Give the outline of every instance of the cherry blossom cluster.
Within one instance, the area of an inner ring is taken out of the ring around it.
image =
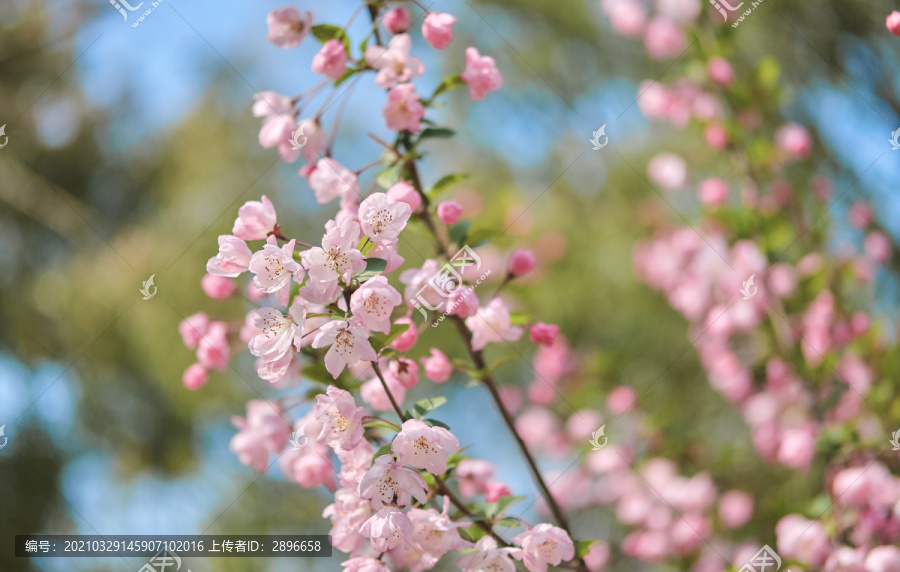
[[[297,396],[249,401],[245,416],[231,419],[237,431],[229,445],[241,463],[262,474],[276,463],[285,479],[307,489],[325,488],[334,498],[324,511],[334,547],[350,556],[342,565],[347,571],[428,570],[453,550],[460,570],[516,570],[516,559],[533,572],[559,565],[582,571],[603,567],[606,547],[597,541],[575,541],[567,522],[529,524],[507,512],[519,500],[507,483],[494,479],[495,468],[486,460],[467,457],[451,428],[429,415],[447,399],[436,397],[407,405],[405,393],[425,379],[440,385],[461,371],[496,388],[486,372],[481,351],[490,344],[513,343],[525,335],[540,349],[536,358],[546,378],[561,379],[567,370],[559,361],[569,351],[556,325],[515,318],[506,300],[495,294],[482,303],[475,289],[488,275],[503,278],[499,288],[534,269],[538,262],[531,251],[521,248],[508,254],[503,271],[460,269],[458,289],[451,295],[430,288],[457,251],[467,247],[458,234],[464,209],[456,200],[432,201],[442,189],[424,189],[418,171],[419,148],[435,124],[425,115],[438,96],[465,85],[472,100],[480,100],[504,83],[493,59],[468,46],[460,74],[444,79],[425,99],[414,81],[425,73],[424,63],[413,54],[412,16],[406,4],[362,3],[350,19],[367,10],[373,25],[361,44],[351,44],[346,25],[316,24],[313,13],[288,6],[268,14],[268,41],[280,48],[297,48],[311,35],[322,44],[310,67],[324,81],[293,97],[269,91],[256,94],[251,113],[261,119],[259,145],[277,150],[283,162],[304,161],[298,172],[319,204],[339,203],[316,245],[294,239],[268,196],[246,202],[238,211],[231,233],[218,238],[218,252],[208,261],[201,287],[212,299],[242,298],[250,308],[243,320],[215,320],[201,312],[185,319],[179,329],[187,348],[197,350],[197,361],[184,372],[183,383],[193,391],[206,385],[211,370],[224,371],[241,345],[254,357],[258,377],[281,389],[313,384]],[[395,135],[393,143],[371,136],[383,148],[381,157],[368,166],[351,170],[332,155],[339,113],[330,134],[321,122],[326,106],[312,116],[301,117],[302,109],[329,86],[334,94],[345,81],[359,81],[367,75],[386,93],[382,114],[386,129]],[[445,319],[456,322],[473,365],[450,357],[435,346],[417,359],[410,356],[430,322],[437,325]],[[432,235],[437,253],[419,267],[406,268],[400,249],[407,227],[416,225]],[[420,32],[432,49],[445,50],[453,43],[454,15],[426,11]],[[364,191],[363,174],[375,165],[383,168],[376,181]],[[425,322],[416,323],[418,299],[426,300]],[[314,402],[307,412],[296,417],[291,411],[306,401]],[[555,509],[555,498],[544,500]]]

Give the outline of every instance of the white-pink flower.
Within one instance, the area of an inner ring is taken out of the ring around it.
[[[422,29],[423,36],[430,45],[439,50],[445,49],[451,42],[453,38],[452,26],[457,22],[456,18],[450,14],[446,13],[431,12],[425,17]]]
[[[511,341],[517,340],[522,335],[522,329],[511,325],[511,319],[509,311],[505,306],[501,298],[495,298],[486,306],[478,309],[476,314],[465,319],[466,326],[473,332],[472,346],[475,351],[481,350],[489,343],[496,343],[504,340]]]
[[[420,420],[410,419],[403,423],[401,432],[397,435],[391,445],[391,449],[401,464],[407,464],[417,468],[427,470],[433,474],[441,475],[446,471],[447,455],[459,450],[459,443],[456,437],[448,430],[439,426],[431,427]]]
[[[292,344],[299,352],[307,310],[305,303],[298,296],[288,309],[288,315],[283,315],[280,311],[267,307],[256,309],[251,312],[254,326],[261,332],[251,339],[248,345],[251,354],[264,358],[268,363],[278,360],[291,351]]]
[[[248,270],[249,265],[252,254],[246,242],[236,237],[229,235],[222,235],[218,237],[219,251],[216,257],[210,258],[207,264],[206,269],[209,274],[220,276],[235,277]]]
[[[334,79],[341,77],[347,69],[347,55],[345,46],[339,39],[331,39],[326,42],[320,50],[314,57],[312,61],[311,68],[313,72]]]
[[[363,283],[352,295],[350,301],[350,309],[354,316],[371,332],[389,333],[391,326],[391,315],[394,308],[403,302],[399,292],[389,284],[387,279],[383,276],[376,276]]]
[[[383,507],[360,527],[360,533],[371,540],[372,546],[376,551],[381,552],[395,548],[403,544],[408,544],[408,539],[413,533],[413,525],[409,517],[394,507]]]
[[[351,394],[345,390],[329,385],[325,395],[316,395],[316,419],[322,423],[322,428],[317,440],[324,442],[335,449],[349,450],[356,446],[362,438],[364,431],[362,424],[362,419],[365,414],[364,408],[357,406]]]
[[[356,318],[351,318],[345,321],[334,320],[322,326],[313,341],[312,348],[321,348],[331,345],[324,360],[327,371],[336,379],[347,365],[353,365],[362,360],[373,361],[378,358],[368,339],[368,332]]]
[[[293,131],[297,128],[296,113],[292,99],[276,92],[266,91],[254,95],[255,102],[251,108],[254,116],[263,118],[258,137],[260,145],[264,148],[278,147],[282,159],[287,162],[295,162],[300,153],[292,146],[291,139]]]
[[[437,348],[431,348],[429,357],[424,357],[420,358],[426,376],[433,381],[437,383],[443,383],[453,374],[453,367],[447,356]]]
[[[406,130],[414,132],[422,131],[421,121],[425,114],[425,109],[412,83],[403,83],[390,88],[385,106],[382,113],[385,118],[387,128],[395,131]]]
[[[468,554],[457,561],[457,566],[466,572],[516,572],[516,565],[508,556],[517,549],[511,548],[499,548],[496,540],[490,536],[484,536],[475,545],[477,552]]]
[[[348,284],[354,274],[360,272],[366,268],[365,259],[360,251],[355,248],[359,238],[359,225],[355,222],[349,220],[338,226],[333,220],[326,223],[326,233],[323,238],[321,247],[314,247],[306,251],[302,255],[303,266],[307,268],[311,282],[315,283],[323,289],[327,289],[328,283],[336,283],[340,277]]]
[[[530,572],[546,572],[548,564],[557,565],[574,557],[574,546],[573,542],[566,532],[560,528],[546,523],[541,523],[529,530],[512,538],[513,543],[522,547],[521,549],[512,553],[515,558],[523,560],[526,567]]]
[[[260,201],[248,201],[239,209],[238,216],[234,223],[233,232],[234,236],[243,240],[258,240],[265,239],[275,229],[277,220],[274,205],[264,194]]]
[[[403,466],[402,462],[395,461],[391,455],[382,455],[375,459],[374,463],[359,483],[359,489],[360,495],[371,503],[373,508],[378,509],[391,504],[402,506],[410,504],[413,498],[423,503],[427,501],[427,486],[423,478],[415,471]]]
[[[304,272],[302,266],[293,257],[293,251],[296,243],[293,239],[281,247],[277,247],[277,241],[274,236],[269,236],[262,250],[254,253],[250,260],[249,271],[255,274],[253,281],[256,287],[268,293],[275,293],[277,301],[284,306],[288,305],[291,281],[292,277],[297,283],[303,282]]]
[[[456,529],[468,526],[467,522],[455,522],[450,519],[449,514],[450,501],[448,497],[444,496],[442,513],[432,509],[425,509],[413,508],[409,510],[408,515],[414,526],[414,534],[412,538],[413,547],[420,556],[425,570],[433,567],[441,557],[449,551],[464,548],[467,544],[459,535]]]
[[[274,10],[267,15],[268,34],[266,39],[276,46],[282,48],[295,48],[303,41],[308,34],[313,24],[313,12],[307,11],[304,16],[297,8],[291,6]]]
[[[412,40],[409,34],[403,33],[395,36],[391,39],[388,47],[376,46],[370,46],[366,49],[365,58],[368,64],[379,71],[376,75],[375,82],[379,87],[387,89],[399,83],[403,83],[420,76],[424,73],[424,66],[418,58],[409,54],[412,44]]]
[[[354,490],[346,488],[340,488],[335,493],[334,503],[326,507],[323,512],[323,516],[330,519],[332,526],[330,533],[334,547],[341,551],[352,555],[361,551],[366,545],[365,538],[359,532],[360,527],[374,512],[369,503]]]
[[[351,197],[355,199],[360,193],[360,189],[357,176],[354,172],[347,169],[331,157],[327,157],[318,160],[314,170],[308,175],[308,184],[314,192],[318,204],[326,204],[337,198]]]
[[[471,100],[481,100],[490,92],[499,89],[503,84],[503,78],[496,67],[494,59],[488,56],[481,56],[477,49],[469,46],[465,51],[466,67],[460,78],[468,85]]]
[[[373,193],[362,202],[359,207],[359,218],[362,230],[375,244],[392,244],[397,240],[400,233],[405,227],[412,213],[411,207],[406,203],[391,200],[385,193]]]
[[[381,561],[373,557],[354,557],[340,564],[345,568],[345,572],[391,572],[389,567]]]

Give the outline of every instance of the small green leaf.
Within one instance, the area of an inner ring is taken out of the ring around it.
[[[334,384],[335,379],[319,361],[308,365],[303,368],[302,373],[303,377],[315,382],[330,385]]]
[[[496,526],[501,526],[505,528],[517,528],[521,526],[521,523],[517,520],[513,518],[505,517],[507,518],[502,518],[495,521],[492,523]]]
[[[472,249],[489,243],[494,238],[502,234],[502,233],[489,229],[477,229],[470,232],[467,238],[467,243]]]
[[[398,324],[394,323],[389,333],[386,337],[383,333],[377,333],[370,338],[370,342],[375,350],[377,352],[384,348],[386,348],[409,328],[412,324]]]
[[[356,74],[359,70],[355,68],[348,68],[341,76],[336,79],[334,83],[334,88],[339,86],[351,77]]]
[[[510,313],[510,325],[520,325],[528,323],[531,319],[530,315],[524,312],[520,312],[516,311]]]
[[[364,423],[363,426],[367,428],[371,428],[375,427],[388,429],[388,430],[396,432],[398,429],[396,426],[386,421],[380,420],[375,420]]]
[[[599,540],[579,540],[575,542],[575,557],[582,558],[588,554],[592,545],[596,544]]]
[[[315,25],[311,28],[311,33],[319,42],[323,44],[332,39],[338,39],[344,44],[346,52],[349,54],[351,47],[349,38],[343,28],[339,26],[328,24],[321,24]]]
[[[487,534],[487,532],[477,524],[474,524],[467,528],[461,528],[457,529],[460,534],[463,538],[472,542],[476,542]]]
[[[424,399],[416,402],[414,406],[414,415],[416,419],[421,419],[431,411],[439,407],[447,402],[447,398],[440,396],[437,397]]]
[[[429,127],[424,129],[418,138],[419,141],[426,139],[433,138],[450,138],[455,135],[455,131],[451,129],[447,128],[435,128]]]
[[[450,426],[440,421],[433,419],[425,419],[422,421],[430,426],[436,426],[441,427],[448,430],[451,430]]]
[[[381,274],[385,269],[387,264],[386,260],[378,258],[369,258],[366,260],[367,264],[365,270],[356,275],[357,278],[361,283],[373,277]]]
[[[490,519],[503,514],[513,505],[527,498],[526,496],[504,496],[492,503],[486,503],[485,514]]]
[[[468,175],[461,173],[453,173],[455,174],[450,174],[443,177],[438,181],[435,184],[427,193],[429,198],[433,198],[450,188],[453,185],[468,178]]]
[[[382,189],[388,189],[393,185],[399,181],[399,178],[402,167],[402,163],[397,163],[379,172],[376,178],[376,182]]]
[[[451,242],[461,245],[465,243],[470,226],[471,228],[472,220],[465,220],[467,221],[460,222],[454,225],[450,229],[450,238]]]
[[[446,76],[437,88],[429,100],[432,100],[441,94],[452,90],[465,84],[460,75]]]
[[[393,456],[391,449],[391,443],[387,443],[379,448],[373,455],[372,465],[374,465],[374,461],[379,457],[387,454]]]

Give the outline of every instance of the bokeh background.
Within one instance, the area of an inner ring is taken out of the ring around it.
[[[0,118],[10,142],[0,152],[0,420],[10,441],[0,452],[0,571],[138,570],[137,559],[14,559],[11,537],[29,533],[83,534],[328,533],[328,523],[319,516],[328,496],[284,482],[276,468],[260,479],[228,452],[232,415],[243,415],[245,400],[278,394],[256,377],[250,355],[243,354],[199,392],[184,390],[180,374],[193,359],[176,333],[179,320],[202,309],[215,316],[239,315],[243,305],[213,303],[199,289],[206,260],[216,252],[216,235],[229,232],[239,205],[266,193],[278,207],[279,223],[301,241],[318,242],[329,210],[316,204],[296,168],[259,147],[250,105],[257,89],[297,94],[316,81],[307,64],[319,46],[310,39],[296,50],[279,50],[266,41],[265,15],[283,3],[165,0],[135,29],[105,1],[5,0],[0,6]],[[612,33],[595,0],[438,0],[431,9],[457,15],[456,40],[446,52],[418,50],[429,71],[416,82],[432,86],[461,67],[465,45],[494,56],[506,79],[504,89],[473,105],[460,89],[438,113],[441,123],[459,130],[456,138],[434,142],[422,166],[427,183],[456,170],[473,174],[455,194],[483,228],[511,229],[494,247],[496,256],[520,244],[538,250],[542,270],[510,292],[518,304],[557,324],[585,359],[580,381],[566,398],[585,407],[599,406],[611,386],[655,387],[640,400],[649,422],[664,435],[652,446],[690,473],[709,469],[719,483],[739,485],[761,498],[752,526],[768,531],[800,492],[821,487],[820,477],[770,469],[763,482],[746,427],[709,386],[691,349],[685,321],[632,273],[632,246],[650,233],[647,221],[673,215],[629,164],[642,172],[655,152],[676,149],[691,159],[692,172],[723,175],[735,169],[704,147],[698,133],[646,122],[635,103],[639,81],[666,77],[671,62],[650,60],[640,44]],[[842,219],[851,201],[866,197],[876,205],[877,219],[894,237],[900,232],[896,191],[900,163],[892,155],[867,168],[900,123],[898,41],[883,29],[890,1],[766,1],[736,31],[710,26],[706,34],[727,34],[737,75],[764,72],[778,87],[779,98],[767,104],[812,129],[817,168],[842,190],[852,187],[828,216],[829,249],[854,238]],[[441,414],[476,456],[491,459],[514,489],[535,496],[525,467],[481,389],[463,387],[461,381],[443,386],[450,401]],[[384,134],[381,91],[365,80],[325,115],[325,121],[346,104],[335,155],[353,169],[369,163],[380,151],[366,133]],[[217,559],[190,561],[193,571],[336,570],[338,557],[330,561]],[[897,284],[890,270],[877,276],[868,300],[890,333],[897,313]],[[317,22],[345,23],[356,2],[300,3],[315,11]],[[623,533],[600,511],[573,518],[613,544]],[[512,359],[497,374],[504,383],[527,385],[535,374],[526,360]],[[461,351],[450,327],[436,330],[429,344]],[[605,123],[610,146],[591,152],[590,133]],[[145,302],[137,289],[153,273],[159,294]],[[421,254],[404,250],[409,265],[421,265]],[[411,240],[427,255],[429,242],[421,236]],[[548,471],[566,466],[562,460],[544,462]],[[360,17],[351,29],[365,34],[366,22]],[[427,388],[417,388],[408,401],[429,395]]]

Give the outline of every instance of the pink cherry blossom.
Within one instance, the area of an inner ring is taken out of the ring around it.
[[[201,280],[201,287],[206,295],[213,299],[219,300],[223,300],[228,298],[236,291],[237,287],[233,279],[223,276],[219,276],[211,274],[205,274]]]
[[[206,268],[208,273],[219,276],[236,277],[248,270],[249,265],[252,253],[246,243],[242,240],[230,235],[222,235],[218,237],[219,253],[208,261]]]
[[[262,250],[254,253],[250,260],[249,269],[254,275],[253,281],[256,286],[267,293],[274,293],[279,303],[283,306],[288,306],[290,288],[292,279],[298,283],[303,281],[304,273],[300,263],[294,260],[293,253],[296,241],[292,239],[282,247],[277,247],[277,241],[274,236],[269,236]]]
[[[362,438],[363,433],[362,418],[365,414],[365,409],[357,406],[351,394],[333,386],[328,386],[325,396],[321,394],[316,396],[317,403],[315,409],[316,417],[323,425],[317,440],[324,442],[335,449],[349,450],[356,446]]]
[[[623,413],[633,406],[638,398],[633,388],[626,386],[619,386],[610,391],[607,397],[607,408],[614,414],[619,415]]]
[[[406,203],[393,201],[384,193],[373,193],[360,204],[359,211],[360,226],[365,235],[377,244],[390,244],[396,242],[400,233],[406,226],[412,212],[411,207]]]
[[[683,159],[677,155],[672,153],[661,153],[654,156],[648,164],[647,172],[650,179],[668,191],[674,191],[683,187],[687,180],[687,166]]]
[[[548,564],[557,565],[563,561],[572,559],[574,555],[574,544],[565,531],[553,525],[541,523],[527,531],[514,537],[511,541],[523,549],[512,553],[513,557],[522,560],[529,572],[546,572]]]
[[[655,60],[670,59],[678,56],[687,48],[687,43],[684,30],[677,24],[667,17],[657,16],[649,21],[644,31],[644,42],[648,55]]]
[[[409,517],[394,507],[387,506],[382,508],[361,526],[360,533],[371,540],[372,546],[376,551],[381,552],[395,548],[409,542],[407,539],[412,537],[414,530],[413,525]]]
[[[330,346],[324,360],[327,371],[336,379],[346,366],[355,364],[361,360],[370,361],[377,359],[376,353],[368,340],[368,333],[361,323],[354,317],[344,321],[334,320],[320,327],[312,344],[312,348],[320,348]]]
[[[359,486],[360,495],[371,503],[374,509],[379,509],[393,503],[403,506],[410,504],[413,498],[423,503],[427,500],[427,485],[421,476],[414,470],[404,467],[404,463],[396,461],[391,455],[382,455],[377,458],[372,466],[361,480]]]
[[[299,351],[307,310],[305,303],[298,296],[288,309],[288,314],[284,315],[279,311],[272,308],[261,308],[250,312],[255,328],[261,332],[254,336],[248,344],[251,354],[263,358],[268,362],[279,360],[294,347]]]
[[[396,131],[406,130],[414,132],[422,131],[421,120],[425,114],[425,109],[412,83],[402,83],[390,88],[382,114],[386,121],[387,128]]]
[[[460,491],[464,498],[471,498],[486,492],[488,482],[494,477],[496,470],[492,463],[483,459],[464,459],[457,465],[456,474]]]
[[[205,368],[223,371],[227,369],[230,356],[230,349],[228,339],[228,328],[225,323],[215,321],[210,323],[208,328],[203,334],[198,343],[196,355],[198,360]]]
[[[440,475],[446,471],[447,455],[459,450],[459,443],[456,437],[448,430],[438,426],[432,427],[419,420],[411,419],[403,422],[402,429],[392,442],[391,449],[400,463],[427,470],[433,474]]]
[[[641,3],[634,0],[604,0],[601,4],[603,11],[609,20],[612,27],[618,34],[629,37],[640,37],[643,31],[647,16],[646,9]]]
[[[389,373],[404,387],[408,389],[412,388],[418,383],[419,377],[418,371],[419,367],[415,361],[407,359],[400,358],[391,361],[389,365]]]
[[[426,376],[436,383],[443,383],[453,374],[453,367],[446,355],[437,348],[431,348],[429,357],[422,357],[420,360]]]
[[[489,503],[497,501],[504,496],[509,496],[513,494],[507,483],[498,481],[490,481],[485,486],[485,501]]]
[[[750,494],[740,491],[732,490],[723,494],[720,499],[718,509],[720,518],[723,524],[728,528],[737,528],[748,522],[753,513],[754,500]]]
[[[182,381],[185,388],[193,391],[202,387],[207,383],[209,375],[209,371],[199,363],[194,363],[187,368],[184,372]]]
[[[304,160],[309,162],[315,161],[327,150],[329,143],[328,136],[317,119],[313,118],[309,118],[298,121],[297,128],[302,135],[298,134],[297,138],[298,142],[305,144],[299,152],[303,156]],[[308,171],[315,169],[317,163],[312,163],[305,166],[301,171],[305,169]],[[308,175],[300,175],[308,179]],[[293,148],[293,142],[289,143]]]
[[[374,377],[362,385],[360,389],[361,398],[376,411],[393,411],[394,409],[390,397],[378,377]],[[386,383],[395,401],[402,406],[406,392],[406,388],[387,371],[384,375]]]
[[[398,6],[387,11],[383,17],[382,22],[389,32],[393,34],[399,34],[407,31],[411,25],[410,15],[406,7]]]
[[[311,284],[323,290],[330,286],[336,286],[339,278],[343,279],[345,283],[349,283],[353,275],[364,270],[366,265],[363,254],[355,248],[359,240],[359,226],[356,222],[346,221],[340,225],[330,220],[326,225],[326,233],[323,238],[321,247],[312,247],[301,255],[303,265],[308,271]]]
[[[375,82],[377,86],[386,89],[390,88],[400,83],[408,82],[424,73],[424,66],[419,59],[409,54],[412,44],[412,39],[408,34],[402,33],[391,38],[388,47],[378,46],[369,46],[365,53],[365,59],[368,64],[379,71],[376,75]]]
[[[551,324],[547,324],[542,322],[537,322],[529,329],[529,335],[532,342],[547,346],[551,346],[554,344],[559,333],[559,326]]]
[[[610,553],[609,546],[602,542],[595,542],[590,548],[588,552],[584,557],[585,564],[590,572],[595,572],[603,568],[608,562]],[[695,570],[695,572],[701,572],[699,571]]]
[[[275,229],[277,220],[274,206],[264,194],[260,201],[248,201],[240,208],[232,231],[234,236],[243,240],[258,240],[265,239]]]
[[[468,47],[465,52],[466,60],[466,66],[460,77],[468,86],[471,100],[482,100],[489,92],[501,89],[504,79],[496,67],[494,59],[488,56],[481,56],[478,50],[473,47]]]
[[[308,34],[313,24],[313,12],[307,11],[304,16],[296,7],[287,7],[274,10],[268,14],[267,19],[268,31],[267,40],[279,48],[295,48],[303,41]]]
[[[775,141],[779,148],[783,149],[792,159],[804,159],[810,155],[812,148],[812,139],[806,128],[794,122],[790,122],[779,128],[775,135]]]
[[[775,530],[777,538],[777,552],[784,558],[790,558],[814,566],[820,565],[825,559],[829,552],[829,544],[828,537],[820,521],[810,521],[798,515],[791,514],[780,519],[776,525]]]
[[[423,36],[430,45],[436,49],[441,50],[445,49],[451,42],[453,38],[452,26],[458,21],[452,14],[431,12],[426,15],[422,28],[422,32]]]
[[[340,564],[345,568],[345,572],[391,572],[389,567],[381,561],[373,557],[354,557]]]
[[[295,112],[294,104],[291,98],[273,91],[262,91],[253,95],[254,102],[252,106],[252,113],[254,117],[261,117],[265,119],[282,116],[293,116]]]
[[[318,204],[326,204],[337,198],[351,197],[355,199],[361,193],[356,174],[344,167],[334,159],[327,157],[321,159],[316,163],[316,167],[308,177],[308,184],[314,192]]]
[[[421,205],[422,201],[421,195],[415,189],[411,184],[405,181],[400,181],[389,188],[387,192],[387,197],[395,202],[403,202],[409,205],[412,211],[416,212]]]
[[[725,128],[719,122],[711,122],[704,128],[703,135],[705,141],[713,150],[724,150],[728,143],[728,134]]]
[[[357,489],[361,480],[371,467],[373,459],[373,450],[371,445],[364,439],[350,450],[337,449],[336,454],[341,463],[340,476],[342,485],[347,486],[352,486]]]
[[[900,36],[900,12],[894,10],[887,16],[886,21],[886,27],[890,33],[896,36]]]
[[[465,319],[466,326],[473,332],[472,346],[475,351],[481,350],[489,343],[494,343],[502,341],[516,341],[521,335],[523,330],[510,324],[510,314],[500,297],[493,299],[487,306],[479,309],[476,315]]]
[[[720,206],[728,202],[729,190],[727,182],[723,179],[714,177],[705,180],[700,184],[699,191],[700,198],[703,203],[708,206]]]
[[[405,317],[394,321],[394,325],[401,324],[409,324],[409,327],[393,341],[390,347],[400,352],[405,352],[411,349],[416,343],[418,339],[418,331],[415,324],[411,318]]]
[[[289,163],[296,161],[300,154],[298,150],[294,149],[291,140],[292,134],[298,127],[296,119],[296,113],[292,108],[293,102],[288,110],[281,111],[282,107],[272,107],[267,98],[254,103],[254,114],[258,111],[265,113],[258,136],[259,144],[265,149],[277,147],[282,160]]]
[[[836,549],[827,559],[824,566],[824,572],[867,572],[864,567],[864,563],[865,553],[860,550],[855,550],[845,546]]]
[[[323,486],[332,491],[336,489],[334,470],[329,460],[329,450],[323,445],[316,443],[312,443],[301,449],[287,448],[277,460],[279,466],[286,480],[297,483],[304,488],[310,489]]]
[[[202,337],[207,332],[210,322],[209,318],[205,313],[201,312],[192,315],[183,320],[178,327],[179,332],[182,337],[184,344],[187,348],[192,350],[196,348]]]
[[[882,233],[878,231],[872,231],[865,236],[863,248],[867,256],[878,262],[883,264],[888,261],[891,255],[891,249],[890,240]]]
[[[363,283],[352,295],[350,301],[350,310],[363,326],[371,332],[377,332],[388,333],[392,327],[390,319],[394,308],[402,303],[402,298],[399,292],[389,284],[387,279],[383,276],[376,276]]]
[[[497,541],[490,536],[484,536],[475,545],[477,552],[471,553],[464,556],[457,561],[457,566],[465,572],[516,572],[516,566],[509,556],[512,552],[516,552],[516,548],[499,548]]]
[[[368,252],[367,258],[378,258],[386,261],[386,266],[384,270],[384,274],[390,273],[400,268],[406,259],[398,253],[398,246],[395,242],[394,244],[389,244],[377,245]]]
[[[334,547],[341,551],[352,555],[360,552],[366,546],[366,539],[358,532],[361,526],[374,512],[369,503],[354,490],[345,487],[337,490],[334,496],[334,502],[326,507],[323,512],[323,516],[330,519],[332,526],[330,533]]]
[[[322,47],[312,60],[311,68],[313,72],[334,79],[341,77],[347,69],[347,63],[348,59],[346,49],[343,43],[338,39],[329,39]]]
[[[423,564],[430,568],[434,566],[441,557],[449,551],[467,547],[468,543],[459,536],[457,529],[470,525],[466,522],[455,522],[450,519],[449,514],[450,502],[448,497],[444,496],[442,512],[432,509],[411,508],[408,514],[414,526],[414,531],[411,548],[420,553]]]
[[[732,66],[726,59],[719,57],[712,57],[707,64],[707,72],[712,80],[713,81],[723,87],[731,84],[734,80],[734,72]]]
[[[507,265],[508,273],[512,276],[519,276],[527,273],[534,269],[536,265],[536,260],[533,252],[527,249],[517,249],[510,255]]]
[[[453,225],[457,223],[463,210],[462,206],[457,201],[443,201],[438,205],[436,210],[438,217],[441,221],[443,223],[447,225]]]
[[[229,445],[229,450],[237,455],[239,462],[259,473],[264,472],[268,465],[268,451],[263,442],[262,437],[253,431],[247,429],[244,419],[237,417],[232,420],[234,425],[240,431],[231,438]]]
[[[900,572],[900,548],[893,546],[878,546],[871,549],[865,559],[864,566],[866,572]]]

